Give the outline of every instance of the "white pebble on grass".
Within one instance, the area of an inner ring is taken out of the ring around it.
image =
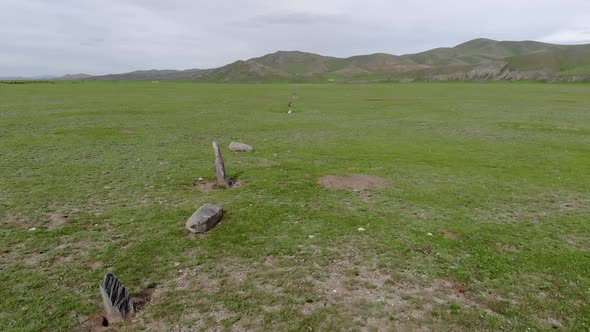
[[[364,232],[365,230],[365,229],[361,227],[359,228],[358,229],[359,232]]]
[[[308,238],[312,239],[316,237],[314,235],[310,235],[309,234]]]
[[[433,236],[433,234],[429,232],[428,234],[427,232],[427,236]]]
[[[34,231],[38,230],[34,227],[33,227],[28,230],[30,231]]]

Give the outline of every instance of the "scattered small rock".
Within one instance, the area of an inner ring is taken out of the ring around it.
[[[426,254],[430,254],[432,253],[432,249],[428,247],[423,247],[419,250],[423,253]]]
[[[364,232],[365,230],[365,229],[361,227],[359,228],[358,229],[359,232]]]
[[[180,266],[182,264],[178,262],[175,262],[174,265],[176,267]]]
[[[433,235],[433,233],[429,233],[431,232],[427,233],[427,237],[428,236],[432,237]]]
[[[192,233],[204,233],[215,227],[221,219],[223,214],[221,206],[216,204],[207,203],[194,212],[191,216],[186,223],[186,228]]]
[[[243,143],[237,142],[231,142],[229,146],[229,148],[231,151],[238,152],[249,152],[253,151],[253,148],[249,145]]]
[[[289,110],[288,113],[289,114],[291,114],[295,112],[293,110]]]
[[[28,230],[30,231],[34,231],[38,230],[34,227],[33,227]]]
[[[314,235],[310,235],[309,234],[308,238],[312,239],[316,237]]]
[[[561,328],[562,326],[562,324],[560,322],[553,318],[549,318],[546,320],[546,324],[551,327],[555,329]]]
[[[204,178],[200,177],[199,176],[198,181],[204,181]]]

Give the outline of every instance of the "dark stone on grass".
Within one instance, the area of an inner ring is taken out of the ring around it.
[[[229,148],[231,151],[238,152],[249,152],[253,151],[253,148],[249,145],[243,143],[237,142],[231,142],[229,146]]]
[[[100,291],[102,298],[108,321],[111,322],[122,320],[129,316],[133,311],[133,304],[128,292],[127,288],[123,286],[117,277],[110,273],[107,273],[104,277],[100,285]]]
[[[186,225],[186,229],[193,233],[204,233],[215,227],[222,217],[222,207],[216,204],[209,203],[202,206],[187,220]]]

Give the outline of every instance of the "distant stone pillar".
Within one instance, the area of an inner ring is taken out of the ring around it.
[[[230,187],[225,170],[224,164],[219,146],[218,146],[217,142],[213,142],[212,144],[215,156],[215,168],[217,183],[218,186],[226,188],[230,188]]]

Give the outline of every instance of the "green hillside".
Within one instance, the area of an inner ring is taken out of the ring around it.
[[[555,73],[567,74],[568,72],[575,75],[584,74],[588,74],[588,70],[577,70],[585,67],[590,66],[590,45],[577,45],[554,49],[549,51],[517,56],[510,58],[506,68],[513,70],[548,70]]]
[[[382,53],[341,58],[297,51],[280,51],[244,61],[242,60],[217,68],[204,70],[198,69],[180,71],[174,70],[160,70],[138,71],[130,73],[79,78],[87,80],[126,81],[164,80],[216,83],[313,82],[361,82],[414,81],[483,80],[528,80],[551,81],[590,81],[590,45],[557,45],[533,41],[499,41],[480,38],[463,43],[453,47],[437,48],[419,53],[400,56]]]

